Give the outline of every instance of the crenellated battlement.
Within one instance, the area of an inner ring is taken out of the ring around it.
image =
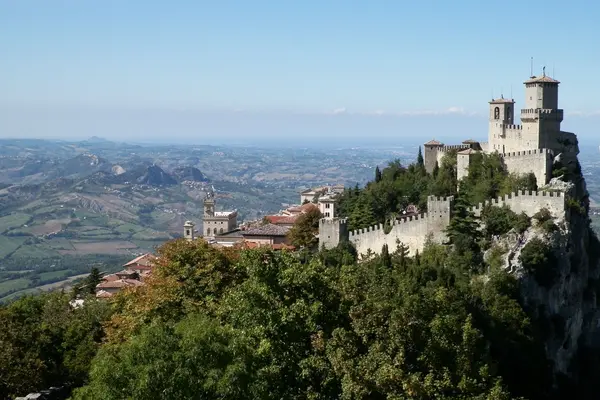
[[[521,157],[531,155],[543,154],[544,155],[553,155],[553,151],[550,149],[535,149],[531,150],[526,150],[514,152],[501,153],[500,156],[505,158],[514,157]]]
[[[321,219],[320,220],[320,224],[327,225],[332,225],[347,224],[347,218],[335,218],[333,219],[323,218]]]
[[[422,250],[428,238],[436,242],[441,243],[446,239],[445,230],[451,219],[451,211],[454,199],[452,196],[444,197],[428,196],[428,212],[392,220],[387,234],[384,224],[378,224],[348,232],[346,228],[347,219],[321,220],[319,234],[320,239],[326,247],[331,248],[336,246],[339,242],[330,240],[334,234],[338,240],[345,238],[354,244],[359,254],[365,254],[370,250],[377,254],[385,243],[390,249],[395,248],[399,242],[407,246],[411,254]],[[557,218],[565,218],[566,201],[564,192],[548,191],[526,191],[522,190],[478,204],[469,210],[479,217],[483,209],[488,206],[507,206],[516,213],[524,213],[531,217],[541,209],[546,208]]]
[[[511,193],[498,198],[488,200],[469,209],[477,216],[480,216],[483,209],[488,206],[495,206],[499,207],[506,205],[513,211],[517,213],[524,212],[531,217],[542,208],[546,208],[552,212],[556,216],[563,216],[565,209],[565,193],[553,191],[520,191]]]
[[[454,196],[442,197],[438,197],[433,195],[429,195],[427,198],[428,203],[431,202],[441,202],[445,203],[450,202],[454,200]]]
[[[522,125],[514,124],[501,124],[502,128],[508,130],[522,130]]]
[[[442,147],[437,148],[437,151],[440,152],[445,153],[453,151],[458,151],[470,148],[470,146],[466,144],[461,144],[457,145],[446,145]]]

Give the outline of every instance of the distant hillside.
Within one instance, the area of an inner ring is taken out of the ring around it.
[[[158,186],[175,185],[178,183],[172,176],[167,173],[162,169],[156,165],[153,165],[148,167],[143,175],[136,179],[136,183],[143,184],[154,186]]]
[[[205,182],[209,182],[209,181],[200,170],[194,167],[188,166],[183,166],[177,168],[173,170],[172,174],[179,182],[188,181]]]

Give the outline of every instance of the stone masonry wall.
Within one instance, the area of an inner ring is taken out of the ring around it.
[[[382,224],[349,232],[346,230],[346,219],[321,220],[319,232],[320,245],[329,248],[333,248],[342,240],[346,239],[353,243],[358,253],[363,254],[367,253],[369,249],[376,254],[380,253],[382,247],[386,243],[392,253],[395,249],[398,241],[409,247],[410,254],[414,255],[417,250],[421,252],[429,236],[434,242],[441,243],[446,237],[444,232],[450,220],[453,198],[436,198],[431,195],[428,201],[428,213],[426,213],[399,221],[395,221],[390,232],[386,234]],[[524,212],[531,217],[542,208],[547,208],[555,217],[564,218],[565,214],[565,195],[561,192],[542,192],[520,191],[506,196],[488,201],[472,208],[471,211],[479,217],[484,206],[490,204],[501,207],[505,204],[516,213]]]
[[[544,185],[550,180],[552,172],[553,154],[551,150],[547,149],[539,149],[537,150],[527,150],[502,154],[505,166],[507,167],[508,172],[522,174],[530,171],[535,174],[537,180],[538,188]]]

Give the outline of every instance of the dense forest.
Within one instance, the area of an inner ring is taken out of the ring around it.
[[[554,230],[552,216],[542,209],[531,219],[504,208],[488,207],[478,220],[467,207],[486,198],[537,185],[531,178],[504,174],[497,158],[483,155],[457,193],[454,165],[448,156],[431,176],[425,173],[421,157],[406,169],[396,161],[376,173],[375,180],[364,188],[345,191],[340,212],[357,227],[385,221],[413,203],[424,209],[426,194],[456,195],[454,214],[447,231],[447,244],[428,243],[423,251],[411,258],[402,243],[360,260],[350,243],[341,243],[336,249],[307,252],[219,249],[200,241],[174,240],[158,249],[159,261],[147,285],[122,292],[110,303],[95,300],[91,293],[78,308],[69,303],[74,294],[58,292],[22,298],[0,309],[0,392],[4,398],[59,384],[70,384],[75,399],[469,399],[473,400],[595,398],[600,390],[600,356],[588,348],[576,361],[579,381],[556,375],[544,349],[544,336],[553,328],[552,322],[536,316],[520,301],[519,281],[502,269],[502,249],[492,246],[490,237],[533,228],[548,231]],[[542,285],[552,282],[552,254],[542,241],[531,241],[520,254],[523,265]],[[311,236],[300,234],[301,227],[295,227],[298,240]],[[591,231],[592,249],[600,244]],[[312,220],[305,220],[306,229],[314,229]],[[590,255],[596,262],[600,255]]]

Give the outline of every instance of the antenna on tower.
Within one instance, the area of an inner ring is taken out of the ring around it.
[[[531,56],[530,67],[530,77],[533,77],[533,62],[534,58],[532,57]]]
[[[511,83],[510,90],[510,99],[513,100],[513,94],[512,85]]]
[[[555,72],[555,64],[553,63],[552,73],[552,77],[555,79],[556,79]]]

